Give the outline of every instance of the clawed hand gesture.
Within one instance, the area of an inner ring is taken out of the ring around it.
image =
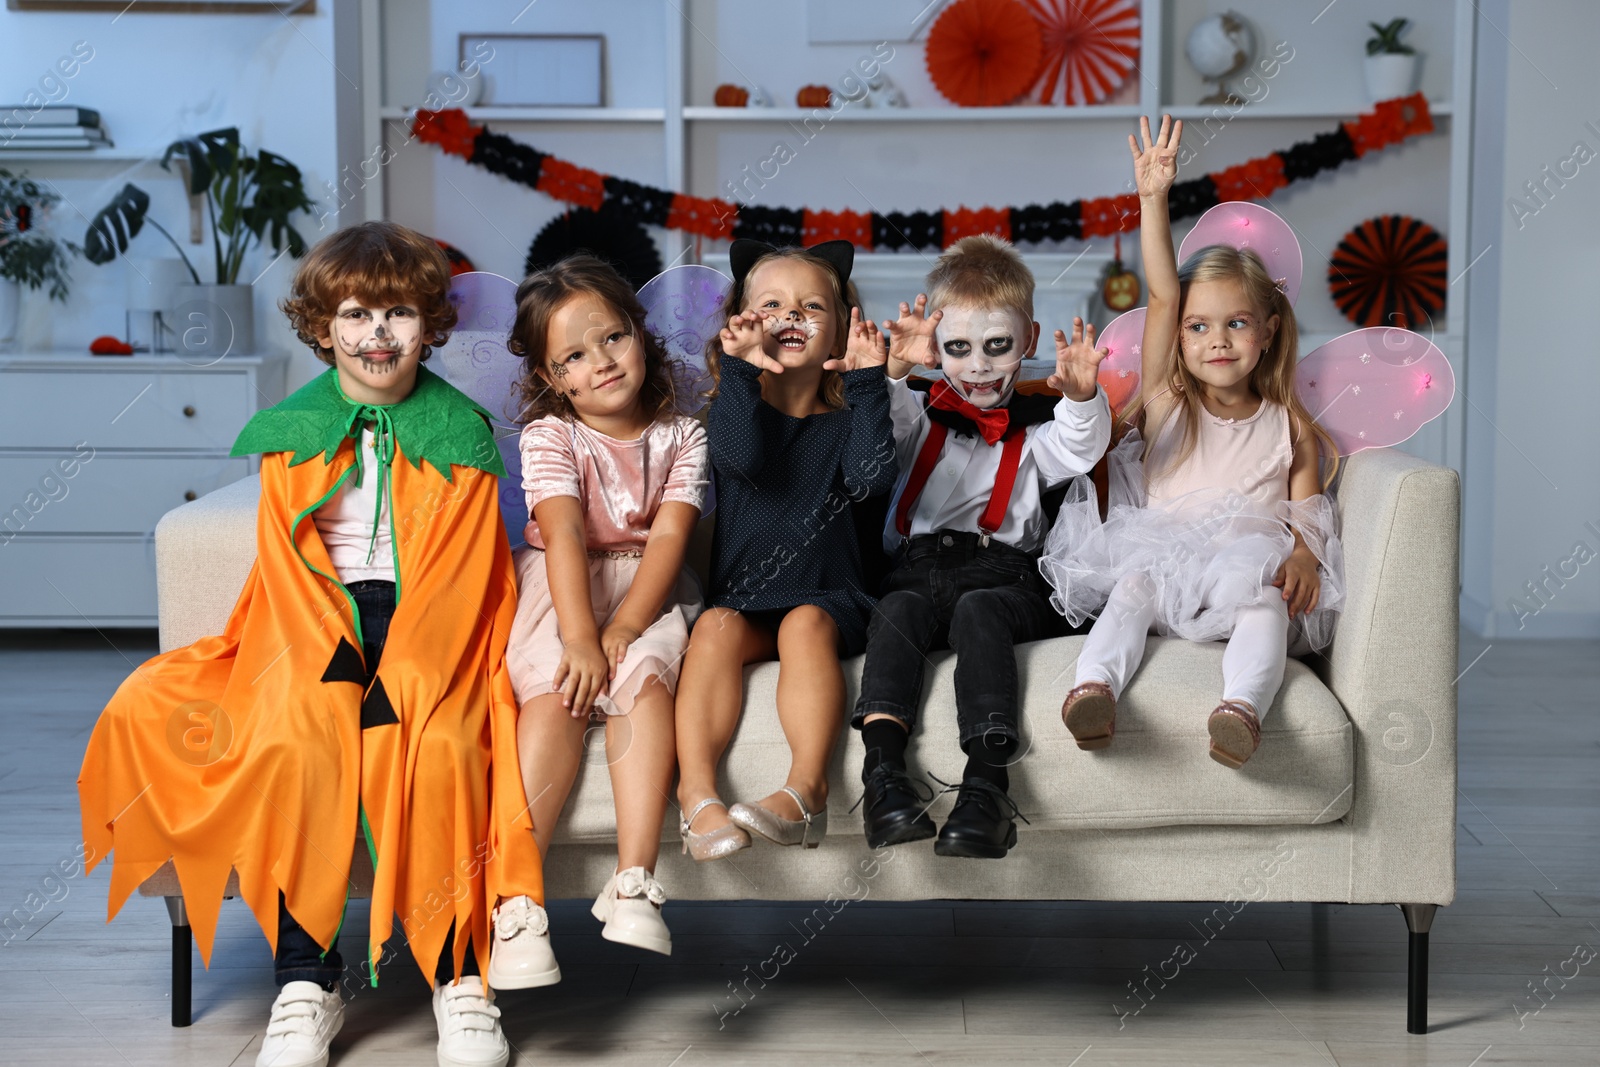
[[[1136,186],[1139,197],[1165,198],[1176,180],[1178,166],[1178,154],[1183,124],[1180,119],[1175,125],[1169,116],[1164,115],[1157,137],[1152,142],[1149,118],[1141,116],[1140,133],[1142,148],[1133,135],[1129,135],[1130,150],[1133,157]]]
[[[765,353],[763,343],[767,335],[769,314],[758,310],[751,310],[736,314],[729,319],[727,327],[720,331],[719,335],[725,355],[748,362],[766,371],[779,374],[785,370],[780,363]]]
[[[904,365],[916,365],[936,369],[941,365],[936,343],[935,330],[943,315],[942,309],[926,315],[927,295],[919,294],[912,305],[902,302],[899,306],[899,318],[893,322],[885,320],[882,326],[889,339],[888,360]],[[909,366],[891,367],[889,372],[897,378],[909,371]]]
[[[1086,325],[1081,317],[1074,317],[1071,339],[1061,330],[1055,330],[1056,360],[1055,372],[1047,379],[1047,384],[1069,398],[1080,402],[1092,399],[1098,387],[1097,378],[1099,365],[1109,354],[1108,350],[1095,348],[1095,327],[1091,324]]]
[[[862,321],[860,308],[852,307],[850,315],[845,353],[842,359],[830,359],[824,362],[823,369],[844,372],[883,365],[887,358],[883,337],[874,321],[870,320]]]

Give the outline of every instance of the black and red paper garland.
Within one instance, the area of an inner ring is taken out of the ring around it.
[[[972,234],[993,234],[1019,244],[1103,237],[1138,229],[1139,207],[1136,194],[1014,207],[878,213],[801,209],[746,205],[713,198],[698,198],[636,183],[578,166],[470,122],[464,110],[418,111],[411,127],[415,137],[474,164],[567,203],[596,210],[606,203],[644,223],[718,239],[753,238],[780,245],[810,245],[833,239],[848,239],[860,249],[942,248]],[[1378,103],[1371,112],[1290,148],[1174,185],[1168,197],[1172,219],[1196,216],[1218,203],[1263,198],[1280,188],[1434,129],[1426,98],[1421,93]]]

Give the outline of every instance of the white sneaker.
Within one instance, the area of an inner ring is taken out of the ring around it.
[[[433,996],[433,1007],[439,1034],[437,1053],[438,1067],[505,1067],[509,1060],[509,1046],[501,1029],[499,1009],[490,1001],[480,976],[465,976],[455,983],[436,985]]]
[[[488,983],[492,988],[502,990],[531,988],[555,984],[560,981],[560,972],[550,943],[547,912],[527,895],[505,899],[492,913],[491,922],[494,935],[488,971]]]
[[[605,923],[602,938],[667,955],[671,954],[671,935],[660,914],[660,906],[665,900],[664,889],[642,865],[615,872],[602,890],[591,911],[595,918]]]
[[[283,986],[273,1004],[270,1019],[256,1062],[257,1067],[326,1067],[329,1060],[329,1046],[343,1023],[343,1001],[337,992],[325,991],[318,983],[307,981],[292,981]]]

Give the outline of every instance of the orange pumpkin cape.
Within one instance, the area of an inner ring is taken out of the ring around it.
[[[93,730],[78,782],[85,842],[98,859],[114,849],[108,920],[145,878],[173,859],[203,960],[208,963],[229,870],[237,871],[240,892],[276,950],[280,890],[290,913],[324,948],[332,945],[342,922],[358,828],[364,831],[375,869],[368,948],[372,979],[397,912],[414,957],[429,981],[453,922],[455,971],[460,972],[469,939],[486,974],[490,911],[497,897],[526,894],[542,902],[542,876],[516,759],[516,706],[504,657],[516,601],[514,573],[496,499],[501,462],[484,410],[425,368],[407,399],[384,407],[356,405],[343,396],[332,368],[274,408],[257,414],[241,434],[233,454],[263,453],[255,564],[222,633],[147,661],[119,687]],[[379,483],[389,496],[398,599],[375,678],[364,665],[359,618],[311,518],[358,469],[354,433],[372,424],[380,453]]]

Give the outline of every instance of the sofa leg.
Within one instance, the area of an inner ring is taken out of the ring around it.
[[[192,931],[188,921],[184,899],[180,896],[169,896],[164,898],[172,925],[171,1000],[171,1024],[175,1027],[186,1027],[191,1025],[192,949]]]
[[[1433,904],[1398,904],[1404,916],[1409,930],[1407,1031],[1412,1034],[1425,1034],[1427,1030],[1427,1012],[1429,960],[1428,956],[1429,934],[1438,906]]]

